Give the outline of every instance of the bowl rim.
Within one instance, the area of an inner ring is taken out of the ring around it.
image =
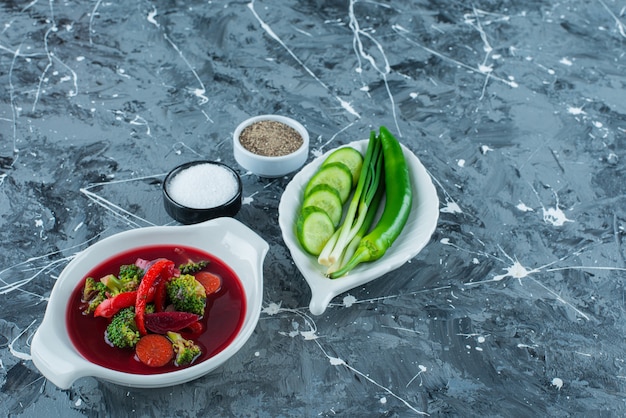
[[[162,190],[164,195],[169,203],[174,205],[179,209],[190,211],[210,212],[236,204],[241,197],[243,187],[240,175],[231,167],[223,162],[205,159],[201,160],[193,160],[179,165],[170,170],[162,182]],[[233,197],[228,201],[219,205],[203,208],[195,208],[181,204],[171,196],[168,190],[168,183],[177,175],[182,171],[190,167],[204,164],[209,164],[221,166],[233,174],[237,183],[237,191]]]
[[[275,114],[265,114],[248,118],[239,124],[234,131],[233,136],[233,140],[235,152],[239,152],[249,158],[255,159],[259,161],[278,163],[282,161],[290,160],[298,156],[303,152],[307,152],[309,147],[310,138],[307,130],[301,123],[289,117]],[[293,128],[299,133],[303,140],[302,145],[296,150],[288,154],[279,156],[265,156],[251,152],[242,145],[240,141],[240,135],[245,128],[257,122],[267,120],[280,122]]]

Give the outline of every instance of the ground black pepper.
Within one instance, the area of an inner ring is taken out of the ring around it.
[[[281,156],[291,154],[301,147],[303,143],[303,139],[299,133],[291,127],[281,122],[270,120],[264,120],[252,124],[243,129],[239,139],[242,146],[249,151],[258,155],[265,156]]]

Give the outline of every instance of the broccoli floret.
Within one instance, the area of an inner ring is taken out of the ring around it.
[[[192,274],[197,272],[201,270],[206,267],[209,263],[208,261],[202,261],[194,262],[190,260],[190,261],[187,262],[179,265],[179,269],[182,275],[183,274]]]
[[[123,292],[136,291],[143,275],[143,270],[135,265],[121,265],[118,277],[112,274],[107,275],[99,280],[107,287],[110,296],[114,296]]]
[[[168,330],[167,335],[171,342],[176,356],[175,359],[175,364],[178,366],[184,366],[192,363],[202,352],[200,347],[194,341],[185,339],[181,334]]]
[[[206,304],[206,292],[204,287],[196,280],[194,276],[187,274],[183,274],[170,280],[167,285],[166,290],[167,295],[174,308],[178,311],[193,313],[202,316],[204,312]]]
[[[82,302],[86,304],[86,308],[83,312],[84,315],[91,314],[97,307],[102,301],[106,299],[106,294],[107,288],[102,282],[98,281],[91,277],[89,277],[85,280],[85,284],[83,290]]]
[[[113,316],[112,320],[107,327],[105,337],[114,346],[120,348],[134,347],[140,339],[140,335],[135,322],[135,314],[133,306],[121,310]]]
[[[130,264],[128,265],[121,265],[119,271],[118,278],[123,284],[126,291],[132,291],[137,289],[145,271],[139,267],[135,264]]]

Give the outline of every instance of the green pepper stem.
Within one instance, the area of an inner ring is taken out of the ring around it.
[[[327,275],[332,279],[336,279],[344,275],[356,267],[358,264],[369,261],[371,258],[371,254],[368,245],[361,241],[353,256],[349,260],[343,267]]]

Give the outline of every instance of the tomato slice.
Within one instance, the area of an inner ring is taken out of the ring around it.
[[[221,277],[215,274],[205,271],[201,271],[194,274],[195,277],[198,282],[204,286],[207,296],[216,293],[221,289],[222,281]]]

